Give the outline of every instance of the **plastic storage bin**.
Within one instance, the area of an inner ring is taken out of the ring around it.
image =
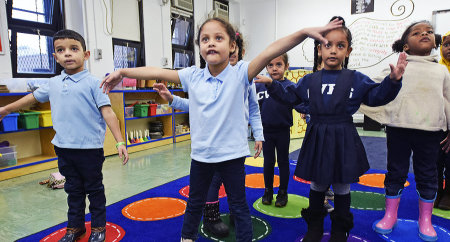
[[[130,107],[125,107],[125,118],[130,118],[134,117],[134,107],[132,106]]]
[[[137,117],[147,117],[148,115],[149,104],[137,104],[135,105],[134,106],[134,116]]]
[[[10,153],[2,153],[0,157],[0,167],[12,166],[17,164],[17,152],[12,152]]]
[[[10,146],[6,147],[0,147],[0,154],[2,154],[3,156],[3,154],[16,152],[16,146]]]
[[[149,109],[148,113],[149,111],[149,116],[154,116],[156,115],[156,111],[158,104],[149,104]]]
[[[1,122],[1,129],[5,132],[15,131],[18,130],[18,118],[19,114],[17,113],[11,113],[6,116],[5,116]]]
[[[53,126],[51,116],[51,111],[49,110],[42,110],[44,111],[40,111],[39,120],[39,126],[42,127],[48,127]]]
[[[38,112],[25,112],[20,114],[18,121],[19,119],[19,127],[25,129],[34,129],[39,128],[39,117],[40,113]]]

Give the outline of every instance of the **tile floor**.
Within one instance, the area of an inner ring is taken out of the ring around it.
[[[50,173],[58,171],[53,169],[11,179],[0,182],[0,241],[13,241],[55,225],[67,220],[66,214],[67,208],[66,195],[63,190],[52,190],[43,185],[39,185],[38,182],[47,178]],[[104,179],[107,201],[107,205],[111,204],[160,185],[185,176],[189,174],[190,162],[190,141],[185,141],[130,154],[130,159],[127,165],[123,166],[117,156],[107,157],[103,168]],[[365,131],[357,129],[361,136],[385,136],[384,132]],[[297,150],[301,145],[302,139],[291,139],[290,152]],[[250,150],[253,155],[254,142],[249,141]]]

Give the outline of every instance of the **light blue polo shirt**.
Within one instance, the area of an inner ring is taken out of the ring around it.
[[[189,93],[189,114],[191,133],[191,158],[201,162],[213,163],[225,161],[249,155],[250,155],[247,138],[247,133],[246,106],[244,100],[245,96],[250,84],[248,80],[248,62],[240,62],[233,66],[229,65],[216,77],[211,76],[208,67],[201,69],[194,66],[177,71],[182,84],[184,91]]]
[[[45,102],[50,101],[53,127],[56,133],[52,141],[55,146],[62,148],[91,149],[96,148],[103,148],[106,126],[105,120],[101,114],[99,108],[106,105],[111,105],[108,95],[102,92],[102,88],[99,88],[100,80],[90,74],[86,69],[76,74],[68,75],[64,71],[58,76],[49,79],[48,84],[42,86],[32,93],[38,102]]]

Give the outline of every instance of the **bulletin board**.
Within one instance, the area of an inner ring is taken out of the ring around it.
[[[296,111],[292,109],[293,115],[293,126],[291,126],[290,132],[290,136],[292,139],[295,138],[303,138],[305,135],[307,125],[306,120],[301,118],[300,114]],[[291,81],[295,83],[297,83],[301,78],[307,74],[312,73],[312,70],[300,69],[293,67],[295,68],[289,68],[290,70],[285,73],[285,77]]]
[[[445,9],[447,10],[441,10],[433,11],[432,16],[432,23],[436,33],[439,34],[443,35],[448,32],[450,31],[450,24],[449,26],[450,20],[450,9]]]

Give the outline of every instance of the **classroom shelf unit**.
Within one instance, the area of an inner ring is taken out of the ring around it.
[[[125,118],[125,106],[136,101],[141,102],[152,100],[163,104],[167,103],[154,90],[114,90],[109,93],[112,107],[118,119],[123,137],[132,130],[144,130],[149,128],[149,123],[153,121],[159,121],[163,123],[164,136],[159,139],[154,139],[144,142],[131,144],[127,144],[128,152],[131,153],[190,139],[190,133],[175,134],[176,130],[176,125],[189,123],[189,113],[176,110],[172,110],[168,113],[145,117]],[[16,147],[18,161],[16,165],[7,167],[0,167],[0,181],[23,175],[32,173],[57,167],[57,158],[51,141],[55,133],[51,127],[47,127],[28,130],[21,129],[13,132],[0,132],[0,141],[7,140]],[[115,146],[115,141],[108,127],[105,136],[104,150],[105,156],[117,154]],[[0,106],[4,106],[30,93],[0,93]],[[175,95],[186,97],[186,94],[180,89],[172,89],[171,92]],[[39,103],[39,107],[43,109],[50,109],[50,103]]]

